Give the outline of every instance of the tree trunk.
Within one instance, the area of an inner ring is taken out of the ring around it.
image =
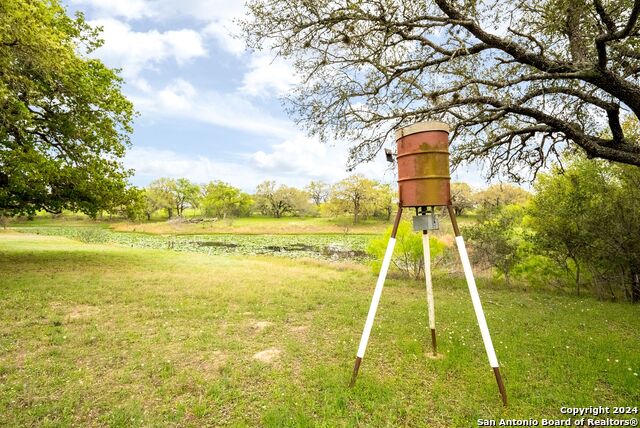
[[[580,267],[577,261],[577,260],[574,259],[574,262],[576,266],[576,288],[577,296],[580,296]]]
[[[356,203],[354,205],[354,224],[357,224],[358,222],[359,209],[359,205],[360,204]]]
[[[631,301],[635,304],[640,302],[640,274],[637,272],[633,272],[631,273],[632,279],[632,286]]]

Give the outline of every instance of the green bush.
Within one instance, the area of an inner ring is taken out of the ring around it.
[[[410,222],[401,221],[396,236],[397,241],[394,250],[392,265],[400,277],[419,279],[424,273],[423,250],[421,233],[413,231]],[[389,239],[393,228],[389,227],[383,237],[372,240],[366,249],[367,253],[375,258],[371,265],[375,273],[379,272]],[[437,263],[444,252],[445,248],[445,244],[434,236],[430,234],[430,252],[433,265]]]
[[[74,239],[76,239],[84,243],[106,243],[110,241],[110,237],[108,232],[102,229],[94,228],[84,228],[80,229],[76,229],[72,237]]]

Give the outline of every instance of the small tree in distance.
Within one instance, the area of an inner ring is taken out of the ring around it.
[[[150,183],[146,189],[145,193],[146,205],[146,211],[147,219],[150,220],[152,214],[161,209],[165,209],[170,220],[173,216],[173,210],[176,205],[175,194],[173,193],[174,185],[174,181],[167,178],[159,178]]]
[[[469,184],[462,182],[455,182],[451,184],[451,201],[456,215],[459,216],[463,214],[463,212],[473,208],[475,205],[474,198],[474,194],[473,190]]]
[[[363,214],[365,215],[375,209],[377,182],[366,178],[360,174],[355,174],[344,179],[335,184],[332,188],[330,202],[333,206],[334,212],[341,213],[350,213],[353,217],[353,223],[357,224]]]
[[[200,186],[197,185],[185,178],[180,178],[176,180],[171,180],[171,185],[174,198],[177,215],[182,217],[184,213],[184,209],[188,206],[195,208],[198,206],[200,199]]]
[[[311,181],[305,188],[305,190],[309,195],[314,204],[318,206],[327,200],[329,196],[331,187],[327,183],[320,181]]]
[[[275,181],[267,180],[257,186],[255,196],[256,205],[263,214],[272,216],[276,218],[280,218],[287,214],[304,214],[308,212],[309,208],[308,193],[295,188],[283,185],[277,186]]]
[[[239,216],[247,214],[253,202],[250,196],[239,189],[221,181],[212,181],[204,187],[202,202],[202,207],[205,215],[218,217],[223,219],[229,216]]]
[[[531,194],[522,188],[511,184],[503,183],[499,183],[491,185],[485,189],[476,193],[474,198],[477,205],[482,211],[488,212],[497,210],[506,205],[523,204],[530,198]]]

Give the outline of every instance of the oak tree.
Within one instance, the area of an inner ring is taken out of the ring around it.
[[[221,181],[213,181],[205,186],[204,185],[202,203],[203,210],[206,215],[222,218],[226,218],[229,216],[239,216],[243,214],[248,214],[252,202],[251,198],[248,194],[229,184]]]
[[[350,164],[372,159],[385,144],[393,140],[393,129],[419,121],[437,119],[452,124],[453,162],[487,160],[487,176],[502,174],[516,180],[528,178],[566,149],[583,151],[586,155],[640,166],[640,145],[635,137],[625,132],[620,121],[627,114],[637,121],[640,114],[640,0],[524,0],[513,2],[494,0],[463,1],[459,0],[249,0],[250,17],[242,23],[246,40],[253,49],[269,49],[293,63],[300,79],[289,98],[290,113],[315,136],[352,140]]]
[[[133,107],[121,92],[122,81],[115,71],[86,55],[100,45],[97,30],[90,27],[81,15],[70,18],[58,1],[3,0],[0,4],[0,210],[11,215],[35,212],[41,210],[58,213],[65,209],[84,212],[94,217],[101,210],[113,210],[138,197],[138,193],[128,187],[128,178],[132,173],[121,164],[132,128]]]

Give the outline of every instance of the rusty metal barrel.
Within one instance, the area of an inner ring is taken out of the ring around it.
[[[449,126],[441,122],[430,121],[418,123],[396,130],[397,150],[398,178],[400,202],[403,207],[443,206],[450,205],[449,139]]]

